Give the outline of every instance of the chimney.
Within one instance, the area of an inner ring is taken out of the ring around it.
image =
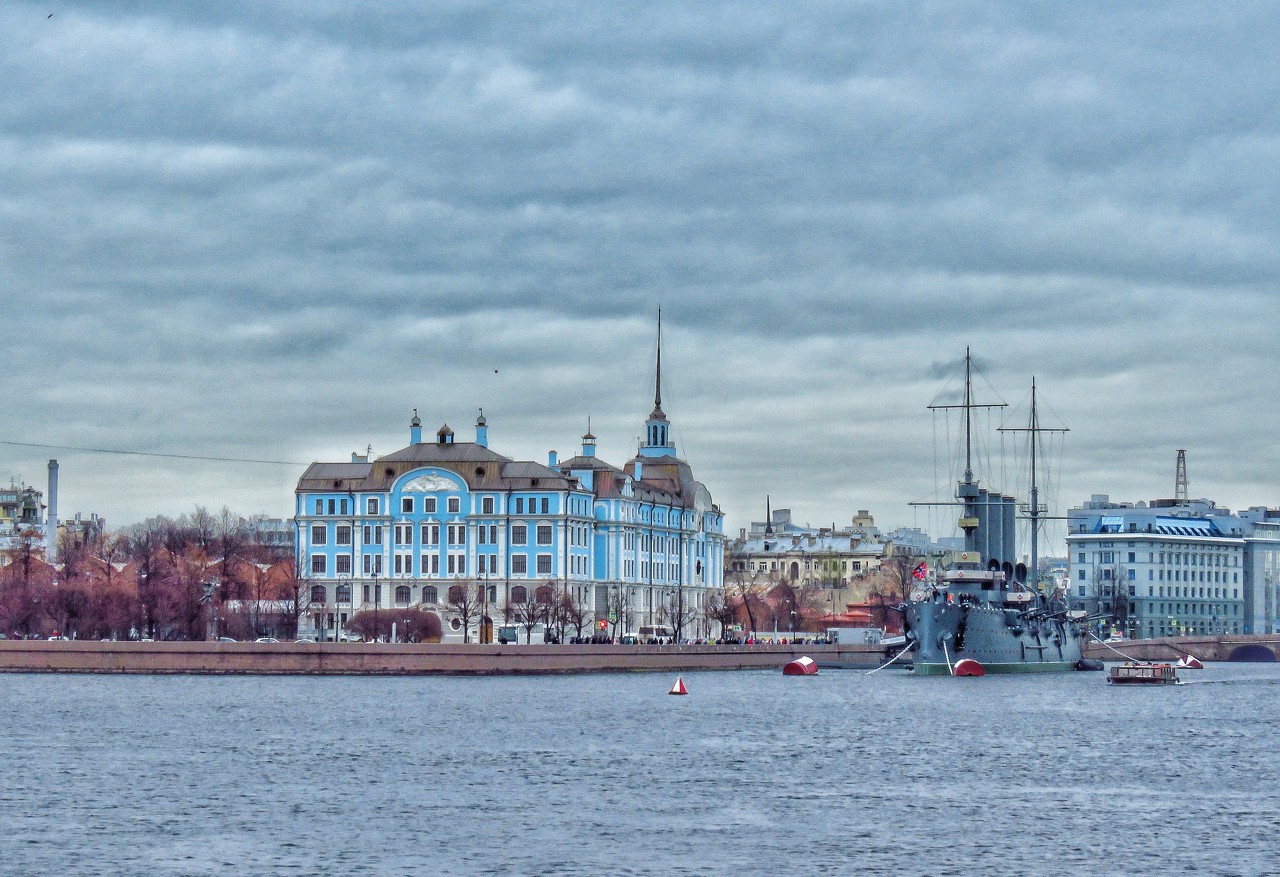
[[[58,473],[59,465],[56,459],[50,459],[48,463],[48,503],[46,523],[46,556],[51,564],[57,561],[57,541],[58,519],[57,505]]]

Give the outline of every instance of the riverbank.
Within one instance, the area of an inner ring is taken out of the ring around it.
[[[874,668],[884,661],[882,648],[869,645],[704,645],[636,646],[610,645],[472,645],[451,644],[142,642],[60,642],[12,640],[0,642],[0,672],[130,674],[386,675],[497,675],[767,669],[777,669],[805,654],[825,665]]]

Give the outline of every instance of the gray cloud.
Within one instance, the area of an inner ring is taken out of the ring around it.
[[[566,4],[384,3],[376,13],[342,3],[62,3],[53,19],[30,4],[0,2],[0,174],[0,286],[5,294],[4,434],[15,440],[301,461],[402,446],[411,408],[466,435],[483,405],[502,453],[533,458],[573,450],[589,416],[606,458],[628,458],[652,397],[653,313],[667,314],[664,398],[682,448],[737,526],[760,513],[764,491],[816,523],[871,507],[886,524],[922,522],[906,502],[936,492],[933,400],[954,397],[955,362],[972,345],[991,390],[1016,405],[1033,375],[1070,432],[1059,477],[1065,504],[1099,491],[1136,500],[1169,492],[1174,449],[1189,448],[1194,489],[1235,505],[1276,501],[1276,296],[1280,136],[1275,11],[1263,5],[961,4]],[[287,514],[296,472],[64,454],[64,506],[123,522],[200,503]],[[48,452],[5,446],[0,472],[39,481]]]

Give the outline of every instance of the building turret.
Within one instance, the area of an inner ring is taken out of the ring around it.
[[[596,438],[591,432],[589,420],[588,430],[582,437],[581,456],[588,458],[592,458],[596,456]]]
[[[475,425],[476,437],[476,444],[487,448],[487,421],[483,414],[483,409],[481,408]]]
[[[443,424],[437,432],[436,436],[437,440],[437,444],[441,445],[454,443],[454,432],[447,424]]]
[[[420,444],[422,441],[422,432],[421,421],[418,415],[417,409],[415,407],[410,425],[410,440],[411,444]]]

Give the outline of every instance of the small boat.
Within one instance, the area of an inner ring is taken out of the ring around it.
[[[1178,684],[1177,669],[1173,664],[1165,663],[1126,662],[1125,664],[1112,667],[1107,678],[1108,683],[1118,685],[1122,684],[1159,685]]]

